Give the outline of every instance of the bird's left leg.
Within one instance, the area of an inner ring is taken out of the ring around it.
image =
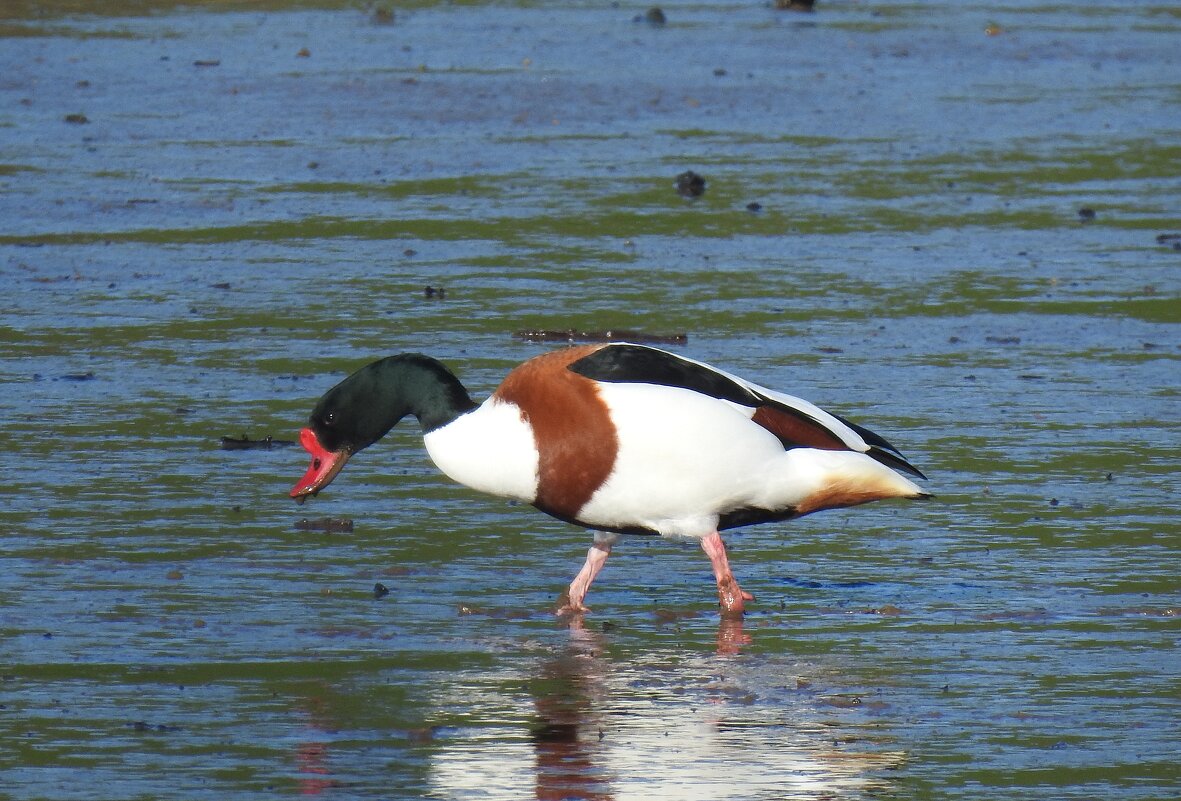
[[[714,531],[701,539],[701,546],[710,559],[717,584],[719,600],[723,616],[732,617],[742,617],[745,607],[744,602],[754,600],[754,596],[740,588],[729,565],[725,547],[719,532]]]
[[[594,543],[588,552],[585,563],[568,588],[559,598],[556,614],[580,613],[589,611],[583,602],[589,588],[604,565],[619,535],[596,531]]]

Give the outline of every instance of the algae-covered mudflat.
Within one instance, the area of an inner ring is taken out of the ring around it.
[[[643,5],[602,3],[74,2],[0,5],[0,447],[5,455],[0,543],[0,795],[16,799],[268,799],[277,797],[491,799],[1171,799],[1181,787],[1181,480],[1177,470],[1181,431],[1181,14],[1172,3],[822,2],[809,15],[758,2],[670,2],[656,25]],[[596,584],[581,626],[548,612],[586,553],[588,532],[447,482],[427,460],[412,419],[353,460],[331,488],[300,508],[286,494],[308,465],[299,447],[223,448],[220,438],[294,440],[317,397],[349,371],[380,355],[419,350],[444,360],[480,398],[517,362],[555,346],[519,332],[625,330],[669,337],[667,348],[816,402],[883,433],[930,477],[931,503],[883,503],[746,529],[728,537],[735,571],[757,600],[741,624],[719,619],[708,563],[695,545],[633,537],[621,544]],[[676,177],[690,169],[706,181],[699,197],[677,194]]]

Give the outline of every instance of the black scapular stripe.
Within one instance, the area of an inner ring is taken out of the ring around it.
[[[614,344],[603,348],[569,365],[571,371],[593,380],[618,383],[622,382],[645,383],[687,389],[750,407],[758,407],[766,401],[743,385],[709,368],[658,349],[638,345]]]

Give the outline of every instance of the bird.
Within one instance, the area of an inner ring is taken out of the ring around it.
[[[647,345],[612,342],[572,346],[535,356],[513,368],[485,401],[476,403],[454,373],[439,360],[415,352],[392,355],[366,364],[326,392],[317,402],[299,439],[311,456],[310,467],[289,494],[300,503],[326,489],[353,455],[377,442],[407,415],[417,418],[429,458],[450,479],[478,491],[525,502],[551,516],[595,532],[585,561],[554,609],[560,616],[587,613],[586,594],[622,534],[648,534],[699,541],[712,566],[722,617],[741,619],[753,596],[739,587],[720,532],[749,525],[788,520],[813,512],[891,498],[925,499],[932,496],[906,477],[927,478],[899,450],[874,432],[798,397],[771,390],[707,364]]]

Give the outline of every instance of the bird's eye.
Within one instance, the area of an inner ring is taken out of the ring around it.
[[[329,412],[325,414],[324,419],[324,424],[330,425],[334,424],[337,416],[335,412]]]

